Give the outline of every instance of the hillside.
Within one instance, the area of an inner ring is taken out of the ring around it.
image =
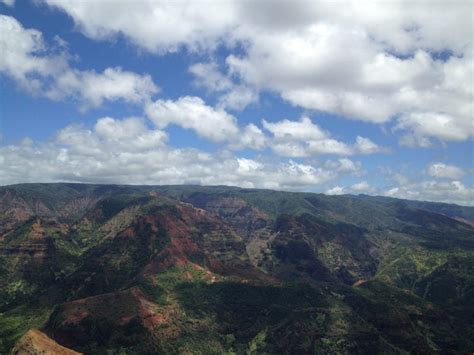
[[[20,184],[0,188],[0,353],[9,353],[25,333],[37,327],[54,344],[85,354],[177,354],[340,354],[473,353],[474,346],[474,207],[363,196],[333,196],[227,187],[173,186],[135,186],[68,184]]]
[[[12,351],[12,355],[20,355],[24,354],[35,355],[80,355],[80,353],[73,351],[62,346],[58,344],[49,338],[44,334],[36,329],[32,329],[27,332],[17,343],[15,347]]]

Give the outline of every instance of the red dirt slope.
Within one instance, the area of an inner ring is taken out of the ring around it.
[[[31,329],[17,342],[11,354],[16,355],[78,355],[82,354],[67,348],[60,345],[40,331],[35,329]]]

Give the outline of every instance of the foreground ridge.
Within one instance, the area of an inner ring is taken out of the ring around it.
[[[80,355],[82,354],[67,348],[60,345],[40,331],[36,329],[31,329],[17,342],[11,353],[13,355]]]

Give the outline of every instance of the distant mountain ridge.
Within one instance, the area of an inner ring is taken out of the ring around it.
[[[366,196],[334,196],[218,186],[136,186],[57,183],[53,184],[23,184],[0,187],[0,353],[9,352],[19,338],[31,328],[37,328],[61,345],[85,354],[117,353],[132,354],[173,353],[285,353],[296,354],[371,353],[468,353],[474,351],[474,227],[474,207]]]
[[[277,191],[261,189],[253,189],[225,186],[175,185],[121,185],[99,184],[64,183],[27,183],[11,185],[0,186],[0,194],[4,193],[10,190],[28,196],[28,192],[39,196],[43,195],[49,201],[53,198],[65,200],[79,196],[105,195],[120,191],[123,193],[132,192],[136,192],[161,191],[177,198],[184,196],[192,190],[211,192],[225,192],[243,193],[264,191],[277,193],[300,194],[304,196],[320,196],[339,198],[358,199],[388,204],[397,202],[404,203],[411,207],[445,215],[449,217],[458,217],[470,221],[474,221],[474,206],[463,206],[450,203],[410,200],[384,196],[358,195],[325,195],[320,193],[302,192],[293,192]],[[56,188],[59,196],[53,197],[51,195]]]
[[[474,222],[474,206],[463,206],[455,204],[444,203],[438,202],[422,201],[412,200],[400,199],[389,197],[377,196],[361,195],[357,195],[356,197],[365,199],[382,201],[386,200],[388,202],[395,200],[404,202],[411,207],[445,215],[449,217],[456,218],[460,218],[470,222]]]
[[[231,191],[235,192],[239,191],[244,192],[272,191],[276,193],[284,192],[282,193],[309,195],[324,196],[338,198],[360,199],[384,203],[404,202],[411,207],[445,215],[452,218],[458,217],[474,223],[474,206],[465,206],[449,203],[427,201],[411,200],[382,196],[375,196],[362,194],[356,195],[347,194],[343,195],[325,195],[321,193],[276,191],[263,189],[253,189],[225,186],[177,185],[121,185],[99,184],[65,183],[26,183],[12,185],[0,186],[0,193],[4,193],[7,190],[13,190],[27,195],[29,191],[35,194],[48,194],[48,189],[60,188],[62,198],[73,197],[81,193],[91,194],[95,193],[99,195],[121,190],[124,192],[139,191],[145,192],[150,191],[164,191],[175,197],[179,197],[180,193],[184,194],[191,189],[201,191],[214,192]],[[42,191],[41,186],[46,190]]]

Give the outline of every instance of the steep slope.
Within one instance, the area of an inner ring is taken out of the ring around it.
[[[122,186],[67,184],[26,184],[0,188],[0,313],[0,351],[7,352],[28,327],[38,327],[61,345],[87,354],[116,353],[322,353],[421,353],[474,351],[473,293],[474,227],[450,217],[469,216],[470,208],[442,205],[443,214],[436,213],[440,206],[393,199],[283,192],[223,187],[171,186]]]
[[[52,220],[48,220],[32,217],[17,228],[4,235],[0,243],[0,311],[8,309],[29,299],[34,294],[51,284],[74,267],[74,261],[75,257],[73,249],[69,226]]]
[[[422,201],[404,200],[386,197],[376,196],[359,195],[353,197],[356,198],[367,200],[375,201],[383,203],[392,203],[396,201],[401,202],[410,207],[414,208],[428,211],[447,216],[462,221],[466,221],[472,223],[474,222],[474,208],[472,207],[461,206],[453,204],[441,203],[430,202]]]
[[[36,329],[32,329],[27,332],[17,343],[10,354],[15,355],[80,355],[81,353],[76,352],[72,350],[65,348],[46,336],[45,334]]]

